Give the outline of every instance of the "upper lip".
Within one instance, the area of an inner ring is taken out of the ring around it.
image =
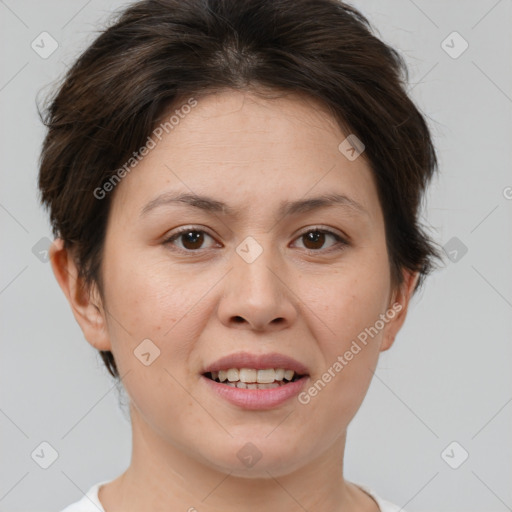
[[[272,368],[277,369],[293,370],[296,374],[303,375],[308,375],[308,371],[307,367],[298,361],[288,356],[279,353],[257,354],[253,354],[246,352],[240,352],[225,356],[206,366],[203,373],[205,373],[222,370],[227,370],[233,368],[239,369],[244,368],[255,369],[259,370]]]

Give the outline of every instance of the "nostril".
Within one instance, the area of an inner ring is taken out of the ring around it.
[[[237,317],[234,317],[234,319],[236,323],[240,323],[244,321],[245,320],[241,317],[239,316],[235,316]]]

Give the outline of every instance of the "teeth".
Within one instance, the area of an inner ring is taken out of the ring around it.
[[[257,383],[258,389],[268,389],[280,387],[280,384],[276,383],[263,383],[261,384]]]
[[[227,378],[230,382],[234,382],[239,381],[239,373],[238,369],[228,369],[227,372]]]
[[[239,371],[239,380],[246,383],[253,383],[257,382],[257,370],[244,368]]]
[[[245,383],[240,381],[235,383],[236,387],[242,389],[268,389],[280,387],[281,384],[277,383],[278,382],[268,383],[261,383],[263,384],[257,383]]]
[[[292,379],[294,375],[294,371],[290,370],[285,370],[284,375],[284,379],[288,380],[288,381],[292,380]]]
[[[266,369],[262,370],[258,370],[257,375],[257,382],[261,384],[273,383],[275,379],[276,375],[276,373],[274,369]]]
[[[277,386],[285,380],[290,382],[296,373],[292,370],[286,370],[281,368],[277,369],[260,369],[260,370],[245,368],[239,369],[231,368],[227,370],[211,371],[212,380],[218,380],[234,387],[252,389],[256,389],[256,383],[259,389],[267,389],[266,385],[273,387]]]

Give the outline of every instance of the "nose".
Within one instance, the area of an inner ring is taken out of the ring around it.
[[[218,308],[218,314],[222,323],[230,328],[247,329],[258,331],[276,331],[290,327],[295,322],[297,315],[297,298],[293,291],[292,274],[285,266],[281,259],[269,248],[265,248],[261,254],[252,262],[247,261],[235,253],[233,257],[233,267],[223,281],[223,291]]]

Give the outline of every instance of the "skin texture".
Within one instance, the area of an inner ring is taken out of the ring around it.
[[[417,275],[406,273],[402,289],[392,289],[383,217],[370,167],[363,155],[351,162],[337,149],[346,136],[323,108],[313,100],[294,95],[268,100],[247,92],[227,91],[204,97],[115,188],[103,255],[104,303],[95,289],[88,293],[78,284],[76,266],[57,238],[51,253],[52,268],[89,343],[97,349],[112,350],[132,405],[133,449],[131,464],[123,475],[100,489],[99,497],[107,512],[139,510],[258,511],[268,509],[295,511],[377,511],[377,504],[359,488],[343,479],[343,460],[347,427],[364,399],[381,351],[389,349],[405,318]],[[401,309],[307,405],[294,398],[273,409],[252,412],[230,404],[209,390],[201,378],[203,368],[221,357],[241,350],[257,354],[277,352],[293,357],[307,366],[311,377],[306,389],[342,356],[361,332],[374,324],[395,303]],[[236,218],[183,205],[163,205],[140,217],[141,209],[159,194],[170,191],[209,195],[239,212]],[[335,192],[349,196],[366,210],[364,214],[344,206],[331,206],[282,218],[276,213],[281,201],[304,199]],[[147,337],[160,349],[160,356],[149,366],[142,365],[132,352]],[[246,263],[235,250],[248,235],[256,239],[263,251],[253,263]],[[254,444],[263,457],[248,469],[236,455],[247,442]],[[183,236],[164,244],[179,226],[205,230],[203,245]],[[303,235],[315,229],[326,228],[350,241],[342,246],[329,234],[314,243]]]

